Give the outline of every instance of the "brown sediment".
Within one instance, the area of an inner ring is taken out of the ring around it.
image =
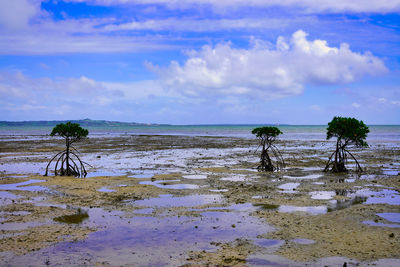
[[[38,185],[50,189],[46,191],[9,191],[18,197],[5,201],[0,208],[1,223],[6,226],[15,223],[26,224],[25,228],[14,230],[5,227],[1,228],[0,251],[21,255],[65,241],[85,240],[88,234],[100,230],[94,225],[89,227],[78,224],[64,223],[53,219],[74,214],[80,209],[100,208],[109,211],[120,211],[123,218],[135,218],[135,210],[143,208],[134,204],[137,200],[155,198],[160,195],[185,196],[204,194],[219,194],[223,201],[194,207],[182,207],[154,208],[148,216],[159,218],[174,216],[200,217],[202,211],[225,208],[234,204],[249,203],[254,205],[250,215],[274,227],[274,230],[258,237],[285,241],[274,253],[299,262],[310,262],[324,257],[341,256],[363,262],[384,258],[400,259],[400,228],[366,225],[364,221],[391,224],[376,213],[400,212],[399,205],[359,203],[339,210],[312,215],[304,212],[279,212],[279,206],[311,207],[326,206],[333,200],[344,200],[352,198],[339,192],[352,192],[365,188],[378,192],[383,189],[400,191],[400,175],[383,175],[383,170],[388,167],[399,172],[400,144],[395,143],[392,148],[376,144],[369,149],[355,151],[366,170],[361,177],[351,171],[346,174],[324,174],[322,170],[331,148],[329,142],[318,142],[317,146],[312,141],[281,141],[276,143],[282,152],[288,167],[283,172],[257,173],[258,156],[254,152],[257,146],[255,140],[214,137],[156,136],[124,136],[126,137],[92,138],[80,145],[79,150],[84,156],[95,155],[99,160],[108,156],[133,156],[130,160],[135,161],[135,157],[154,156],[154,162],[146,162],[132,172],[139,173],[144,170],[157,171],[148,178],[132,178],[127,174],[86,178],[51,176],[44,177],[37,174],[0,174],[0,184],[13,184],[33,179],[46,181],[26,186]],[[246,259],[254,253],[262,250],[254,241],[244,237],[232,242],[214,242],[215,251],[189,250],[177,261],[181,264],[196,265],[240,266],[246,263]],[[1,164],[32,163],[44,165],[62,145],[57,139],[36,141],[14,141],[0,142]],[[186,183],[197,185],[197,189],[174,190],[139,183],[153,180],[169,184]],[[181,151],[184,164],[176,164],[175,158],[158,163],[157,158],[160,151]],[[332,199],[312,199],[309,192],[328,191],[338,192]],[[277,187],[287,183],[300,183],[292,192],[285,192]],[[206,174],[206,179],[186,179],[182,176],[189,174]],[[300,244],[292,241],[299,238],[314,240],[313,244]],[[185,152],[193,149],[199,150],[185,159]],[[244,177],[236,181],[222,180],[227,177]],[[220,193],[210,192],[210,189],[226,189]],[[308,175],[317,175],[315,179],[301,179]],[[218,149],[221,153],[209,154],[210,149]],[[115,192],[98,192],[104,187]],[[242,148],[238,152],[232,148]],[[88,162],[96,166],[97,162]],[[174,171],[162,171],[169,168]]]
[[[384,205],[369,206],[359,205],[345,209],[321,215],[308,216],[300,213],[258,212],[257,215],[264,218],[270,223],[276,226],[279,230],[263,237],[274,239],[284,240],[287,242],[276,252],[287,258],[298,261],[307,261],[325,257],[340,256],[356,259],[360,261],[368,261],[383,258],[399,258],[400,242],[390,235],[400,236],[400,229],[396,228],[376,227],[372,227],[362,223],[363,221],[373,218],[377,221],[384,221],[375,214],[381,212],[399,212],[392,207]],[[310,239],[316,242],[312,244],[297,244],[291,240],[300,238]]]
[[[238,239],[230,243],[211,243],[219,248],[215,252],[199,251],[189,251],[187,259],[188,263],[182,266],[242,266],[246,265],[246,261],[249,255],[257,251],[257,247],[251,242],[247,240]]]

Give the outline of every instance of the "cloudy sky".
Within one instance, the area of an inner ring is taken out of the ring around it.
[[[0,0],[0,120],[16,121],[29,120],[100,119],[136,122],[183,124],[256,123],[325,124],[335,115],[356,117],[369,124],[400,124],[400,0],[159,0]]]

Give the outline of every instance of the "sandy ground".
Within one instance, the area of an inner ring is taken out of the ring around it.
[[[35,265],[144,266],[150,265],[223,266],[300,266],[309,265],[321,266],[364,265],[399,266],[400,262],[400,142],[372,142],[369,149],[353,150],[365,170],[362,174],[351,172],[353,163],[349,162],[350,172],[345,174],[322,173],[324,165],[333,147],[333,142],[317,141],[278,141],[277,145],[281,150],[287,166],[283,171],[271,173],[257,173],[258,156],[256,140],[216,137],[153,136],[131,136],[90,138],[76,146],[84,160],[92,165],[87,178],[42,176],[48,160],[64,147],[62,141],[39,136],[32,140],[0,139],[0,223],[0,255],[3,266],[20,266],[27,263]]]

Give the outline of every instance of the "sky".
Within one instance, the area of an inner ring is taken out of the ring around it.
[[[0,0],[0,121],[96,119],[131,122],[176,124],[326,124],[335,116],[355,117],[369,124],[400,124],[400,0],[152,0]]]

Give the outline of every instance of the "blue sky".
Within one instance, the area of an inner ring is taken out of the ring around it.
[[[400,0],[368,0],[336,0],[139,0],[15,0],[0,2],[0,120],[16,121],[27,120],[62,120],[87,118],[137,122],[183,124],[255,123],[325,124],[335,115],[356,117],[369,124],[400,124]]]

